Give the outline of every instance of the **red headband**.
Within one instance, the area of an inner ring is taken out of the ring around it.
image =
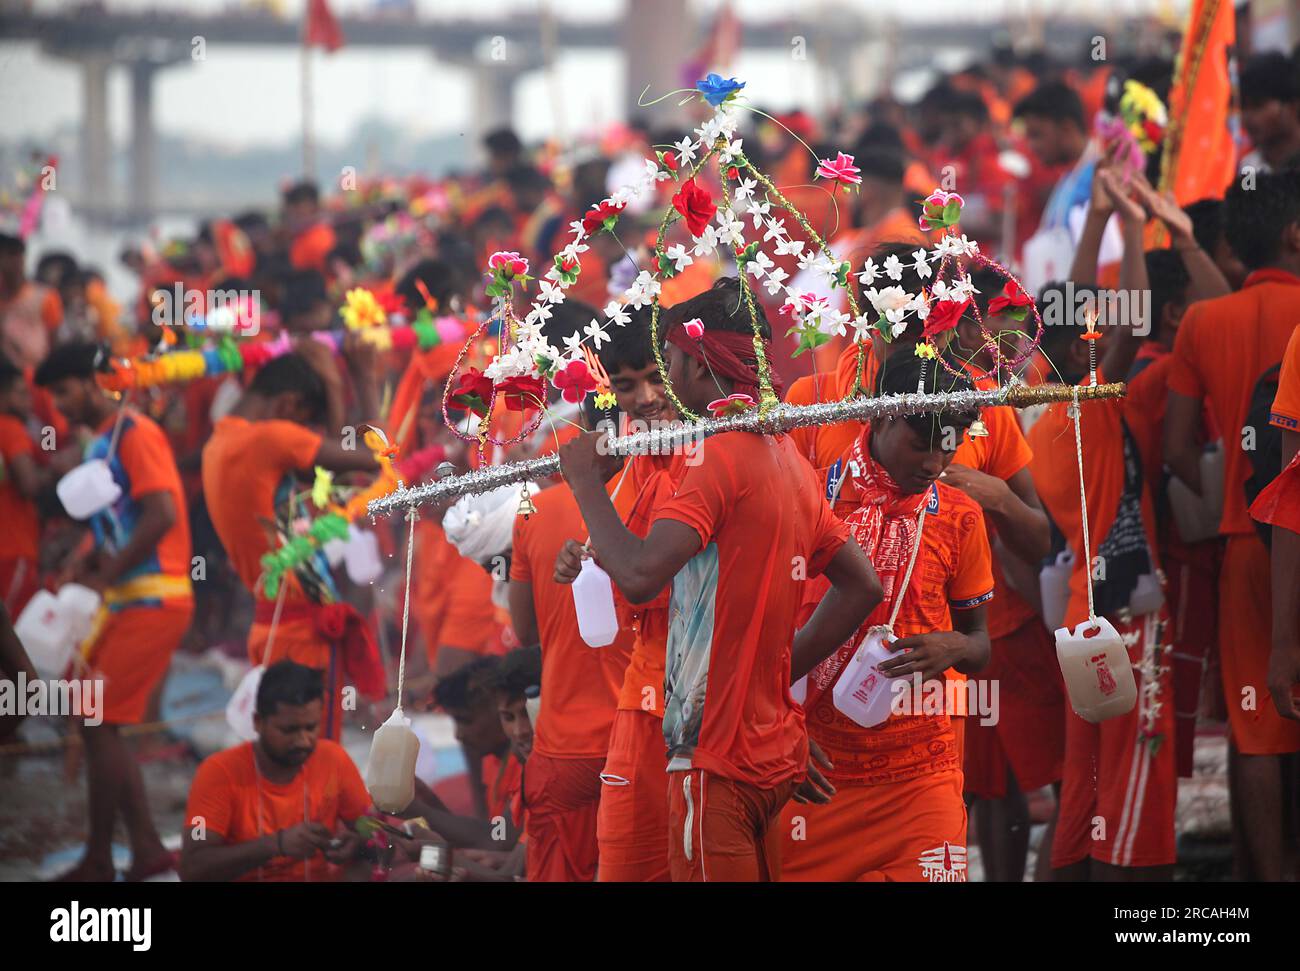
[[[700,338],[690,337],[682,324],[676,324],[667,331],[666,340],[697,360],[704,362],[714,374],[732,380],[735,393],[748,394],[756,403],[761,399],[753,334],[719,330],[706,330]],[[777,373],[769,367],[773,390],[779,399],[783,394],[784,385]],[[763,339],[764,352],[770,365],[773,351],[770,340]]]

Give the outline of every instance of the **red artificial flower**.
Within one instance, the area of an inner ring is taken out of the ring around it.
[[[736,166],[729,167],[727,172],[728,178],[734,181],[739,178],[739,171]]]
[[[488,266],[490,270],[503,270],[508,277],[516,277],[524,275],[528,272],[528,262],[516,252],[508,251],[499,251],[492,254],[489,259]]]
[[[454,407],[458,410],[470,410],[482,417],[486,416],[493,391],[493,382],[476,368],[470,368],[460,375],[458,383],[449,397],[449,408]]]
[[[927,339],[956,327],[965,311],[970,306],[971,302],[969,298],[960,302],[945,300],[937,300],[930,304],[930,311],[925,320],[923,330],[923,338]]]
[[[575,404],[580,403],[587,394],[598,389],[599,384],[591,374],[587,364],[583,359],[571,360],[564,368],[557,370],[551,382],[562,394],[563,399],[567,402]]]
[[[839,152],[836,159],[821,159],[815,175],[846,186],[860,185],[862,181],[859,168],[854,165],[854,156]]]
[[[1022,311],[1030,306],[1032,301],[1028,294],[1013,281],[1009,279],[1003,289],[1003,293],[990,301],[988,312],[989,316],[996,316],[1003,313]]]
[[[613,203],[609,198],[591,207],[583,217],[583,227],[586,234],[591,235],[599,231],[607,220],[618,216],[622,211],[625,205]]]
[[[700,340],[704,336],[705,328],[701,319],[697,317],[687,321],[683,324],[686,334],[694,340]]]
[[[405,317],[409,314],[405,299],[398,293],[391,291],[384,290],[375,293],[377,303],[387,316],[399,315]]]
[[[545,402],[545,384],[540,378],[528,376],[515,376],[502,380],[497,386],[497,391],[504,399],[505,406],[508,410],[521,412],[529,408],[541,408]]]
[[[740,414],[755,406],[754,400],[750,395],[741,393],[734,393],[723,398],[716,399],[708,403],[707,408],[712,414],[715,419]]]
[[[692,235],[698,237],[704,232],[718,209],[708,192],[697,184],[693,177],[684,182],[681,188],[672,199],[673,207],[683,216]]]
[[[662,152],[663,163],[668,170],[675,173],[678,169],[678,162],[676,153],[669,151]]]

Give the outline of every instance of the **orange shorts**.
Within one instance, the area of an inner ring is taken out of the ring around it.
[[[1135,668],[1139,700],[1131,712],[1093,725],[1071,711],[1067,712],[1066,747],[1058,821],[1052,848],[1051,865],[1057,869],[1091,857],[1103,863],[1129,867],[1155,866],[1175,863],[1175,815],[1177,788],[1171,658],[1168,651],[1160,653],[1159,708],[1147,734],[1148,699],[1144,695],[1145,680]],[[1120,635],[1139,634],[1127,650],[1134,665],[1143,660],[1144,645],[1157,636],[1163,612],[1125,623],[1110,618]]]
[[[992,640],[989,666],[971,679],[997,684],[996,723],[984,725],[976,712],[966,718],[964,770],[966,792],[979,798],[996,799],[1006,796],[1006,782],[1009,768],[1022,791],[1032,791],[1060,780],[1065,743],[1065,694],[1052,636],[1036,617],[1005,637]]]
[[[1219,583],[1219,641],[1224,693],[1233,742],[1241,753],[1253,755],[1281,754],[1300,751],[1300,724],[1278,715],[1267,686],[1268,661],[1271,648],[1271,584],[1269,552],[1256,535],[1228,536]]]
[[[174,651],[188,629],[193,611],[193,602],[189,599],[166,600],[157,606],[130,607],[110,613],[86,656],[94,677],[103,679],[102,721],[107,724],[137,724],[143,719],[152,693],[167,671]]]
[[[597,837],[597,815],[601,797],[600,775],[604,760],[587,758],[561,759],[540,754],[534,751],[527,760],[524,776],[524,805],[526,809],[526,833],[528,838],[527,873],[529,882],[592,882],[596,876],[598,852]]]
[[[783,881],[866,882],[965,882],[967,813],[962,797],[962,773],[954,768],[898,782],[875,785],[842,785],[827,805],[789,803],[781,815]]]
[[[768,790],[741,781],[724,778],[700,769],[668,772],[669,862],[672,882],[766,882],[780,880],[781,832],[778,825],[782,807],[788,802],[798,784],[793,779]]]
[[[269,655],[267,649],[269,625],[255,622],[250,629],[247,645],[250,662],[254,665],[271,664],[287,659],[323,672],[329,700],[320,729],[320,736],[337,742],[341,735],[342,711],[343,663],[338,650],[318,633],[312,621],[296,619],[282,622],[277,626]]]
[[[668,760],[661,719],[652,712],[637,710],[617,710],[611,728],[608,757],[600,776],[602,784],[597,821],[599,856],[598,880],[602,882],[666,882],[669,878],[667,777],[665,769]]]
[[[1166,587],[1173,630],[1168,639],[1172,641],[1173,691],[1176,715],[1176,758],[1179,777],[1191,778],[1194,772],[1194,740],[1197,717],[1201,709],[1201,698],[1205,669],[1217,650],[1218,638],[1218,582],[1217,563],[1205,563],[1207,557],[1199,550],[1197,557],[1189,557],[1174,548],[1160,556],[1168,579]]]

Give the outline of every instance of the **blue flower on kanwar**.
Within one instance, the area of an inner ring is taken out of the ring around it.
[[[696,87],[710,105],[717,107],[745,86],[745,82],[738,82],[735,78],[725,79],[715,73],[711,73],[696,83]]]

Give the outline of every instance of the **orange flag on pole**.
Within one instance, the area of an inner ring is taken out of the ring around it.
[[[1237,151],[1228,126],[1232,103],[1232,91],[1227,50],[1235,43],[1234,5],[1231,0],[1195,0],[1184,36],[1170,96],[1168,128],[1159,189],[1172,189],[1180,207],[1205,198],[1222,198],[1234,175]]]

